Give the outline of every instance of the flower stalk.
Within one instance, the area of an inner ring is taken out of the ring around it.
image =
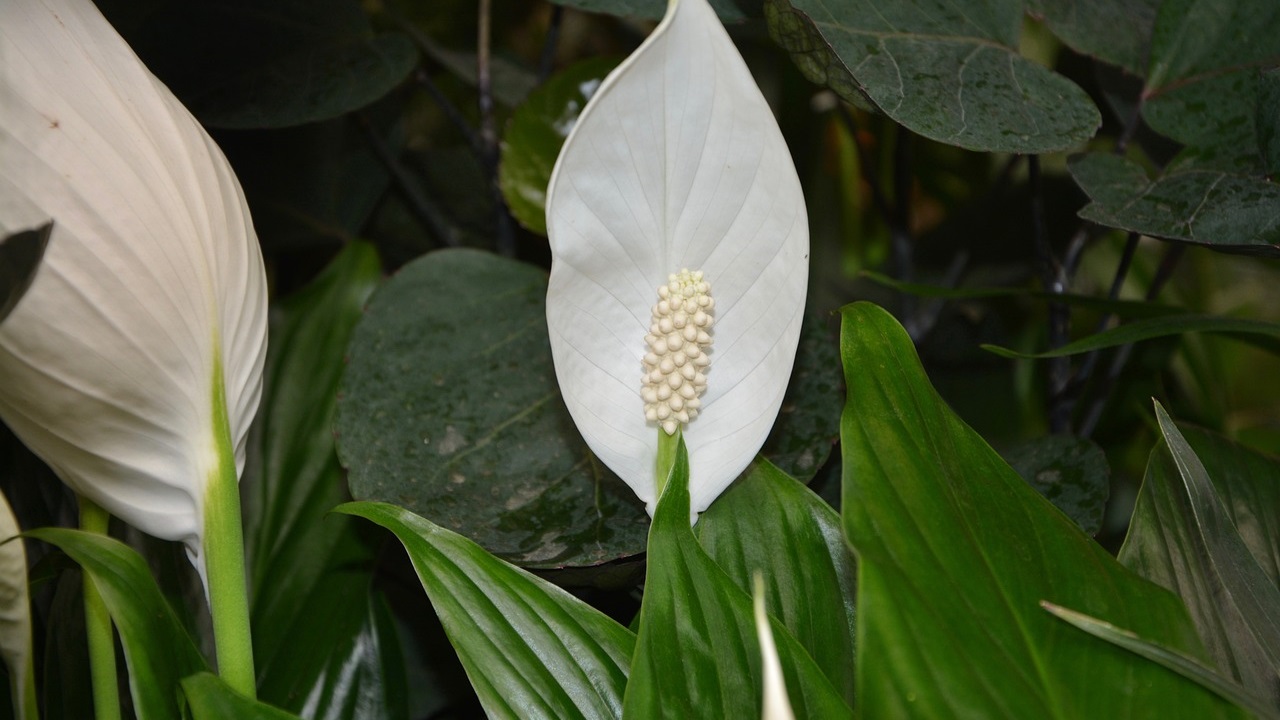
[[[90,574],[85,572],[82,577],[82,588],[94,710],[96,720],[120,720],[121,716],[113,624],[107,608]],[[84,495],[78,495],[79,519],[81,529],[87,532],[106,536],[110,518],[109,513]]]

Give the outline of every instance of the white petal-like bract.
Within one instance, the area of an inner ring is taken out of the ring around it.
[[[795,720],[794,712],[791,707],[786,688],[784,676],[765,606],[763,580],[762,576],[757,573],[753,579],[753,607],[758,641],[761,652],[763,681],[762,696],[762,720]]]
[[[548,190],[547,224],[553,258],[546,314],[558,380],[568,409],[593,452],[628,483],[653,512],[657,425],[645,418],[640,390],[645,341],[658,286],[683,268],[699,268],[715,292],[714,346],[700,410],[683,432],[690,458],[692,510],[701,513],[750,462],[773,427],[791,371],[798,341],[808,279],[808,226],[803,196],[789,151],[768,105],[707,0],[674,0],[654,33],[604,81],[579,118],[558,159]]]
[[[238,470],[242,469],[247,432],[259,401],[266,340],[266,283],[261,255],[241,188],[224,156],[187,110],[147,69],[92,4],[84,0],[25,0],[0,3],[0,237],[54,221],[54,231],[31,288],[0,327],[0,418],[72,488],[143,531],[165,539],[184,541],[198,563],[206,485],[218,466],[216,406],[224,402]],[[214,401],[220,373],[224,396]]]
[[[16,537],[21,531],[6,498],[0,493],[0,655],[8,669],[10,691],[16,717],[34,717],[34,709],[28,715],[23,709],[37,701],[33,696],[34,678],[29,676],[33,669],[31,622],[26,554],[22,539]]]

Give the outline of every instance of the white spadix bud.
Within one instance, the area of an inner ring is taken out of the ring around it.
[[[657,329],[644,337],[648,348],[643,358],[644,376],[641,392],[645,416],[651,422],[658,421],[665,432],[672,435],[681,424],[688,423],[696,416],[700,404],[697,400],[706,390],[706,370],[710,362],[706,352],[713,341],[708,331],[713,324],[710,288],[701,271],[690,271],[686,268],[668,276],[668,282],[658,288],[659,302],[653,306],[651,329]]]

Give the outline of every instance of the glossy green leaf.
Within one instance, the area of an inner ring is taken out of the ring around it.
[[[50,222],[39,228],[16,233],[0,240],[0,324],[17,305],[35,278],[53,229],[53,223]]]
[[[764,459],[758,457],[749,470],[701,515],[694,531],[706,552],[744,592],[752,592],[754,574],[762,574],[766,607],[792,634],[850,706],[854,704],[855,611],[856,569],[852,551],[845,540],[839,515],[823,499]]]
[[[403,543],[431,601],[489,717],[535,718],[618,717],[635,639],[626,628],[557,587],[493,557],[481,547],[402,508],[382,503],[360,502],[340,506],[337,511],[366,518],[392,531]]]
[[[603,79],[617,64],[616,59],[594,58],[576,64],[553,75],[518,107],[509,122],[503,137],[498,182],[512,215],[525,227],[535,233],[546,235],[545,205],[546,192],[554,165],[564,142],[576,122],[578,116]]]
[[[331,717],[379,717],[394,685],[383,687],[382,674],[363,657],[379,641],[370,628],[370,582],[374,549],[360,538],[354,520],[327,515],[332,507],[348,499],[343,474],[335,454],[332,426],[345,349],[367,299],[382,276],[377,253],[368,243],[349,244],[311,284],[281,304],[273,318],[261,435],[263,460],[259,478],[245,485],[247,546],[253,590],[251,609],[261,699],[299,713],[322,697]]]
[[[604,13],[632,18],[658,20],[662,18],[667,7],[668,0],[551,0],[557,4],[568,6],[589,12]],[[760,3],[755,0],[708,0],[721,20],[726,23],[741,21],[747,18],[757,18],[761,16]]]
[[[627,486],[591,457],[561,402],[551,360],[544,311],[547,275],[537,268],[474,250],[434,252],[404,267],[374,295],[351,343],[337,419],[339,453],[348,470],[351,490],[356,499],[394,502],[472,538],[498,556],[521,565],[543,567],[596,564],[641,552],[649,517]]]
[[[640,612],[637,645],[623,711],[626,718],[759,717],[764,679],[751,598],[700,546],[690,526],[689,470],[687,453],[682,439],[676,454],[675,464],[656,508],[648,545],[645,590]],[[829,718],[852,717],[851,711],[811,657],[776,619],[771,625],[792,706],[799,717]],[[767,583],[781,578],[766,578]]]
[[[1010,349],[987,344],[981,345],[984,349],[1006,358],[1047,358],[1068,356],[1096,350],[1119,346],[1151,339],[1194,332],[1209,332],[1226,334],[1242,341],[1250,343],[1274,353],[1280,352],[1280,345],[1275,340],[1280,337],[1280,324],[1259,320],[1203,315],[1174,315],[1136,320],[1064,345],[1056,349],[1040,353],[1024,353]]]
[[[1152,452],[1128,536],[1119,557],[1126,566],[1183,597],[1214,663],[1226,674],[1253,692],[1280,706],[1280,591],[1277,569],[1277,549],[1280,545],[1280,464],[1205,432],[1188,429],[1185,438],[1157,403],[1157,416],[1166,438]],[[1204,452],[1204,463],[1188,441]]]
[[[1046,611],[1082,630],[1154,662],[1214,692],[1220,696],[1251,712],[1259,719],[1276,720],[1280,717],[1280,712],[1230,679],[1222,676],[1216,671],[1195,658],[1156,642],[1145,639],[1129,631],[1080,613],[1048,603],[1042,603]]]
[[[1152,236],[1202,245],[1216,249],[1269,256],[1280,256],[1280,187],[1264,178],[1261,174],[1199,167],[1194,163],[1175,164],[1153,181],[1136,162],[1108,153],[1092,153],[1072,158],[1069,163],[1071,174],[1090,197],[1091,203],[1080,211],[1080,217],[1108,226]]]
[[[1123,68],[1133,75],[1140,75],[1146,70],[1151,34],[1160,0],[1127,0],[1123,2],[1108,0],[1028,0],[1028,12],[1041,18],[1048,28],[1068,46],[1077,51]]]
[[[46,720],[82,720],[93,716],[92,690],[86,643],[85,613],[81,584],[82,573],[77,566],[58,574],[48,614],[48,624],[44,639],[44,662],[41,675],[42,687],[40,706]]]
[[[1075,522],[1089,536],[1097,535],[1101,529],[1110,489],[1110,469],[1105,455],[1099,447],[1090,440],[1060,435],[1050,435],[1024,442],[1003,452],[1002,456],[1027,482]]]
[[[27,536],[55,545],[76,561],[93,580],[115,624],[126,660],[133,704],[139,720],[169,720],[179,716],[179,682],[186,676],[209,669],[195,644],[163,597],[142,557],[126,545],[108,537],[65,528],[43,528],[27,532]]]
[[[1041,610],[1041,600],[1074,608],[1198,656],[1203,650],[1178,598],[1126,570],[1032,488],[947,407],[930,384],[908,335],[886,311],[865,302],[843,309],[842,348],[848,392],[842,430],[845,530],[858,555],[858,704],[863,717],[1126,717],[1131,716],[1232,717],[1237,714],[1221,699],[1170,672],[1061,623]]]
[[[187,705],[186,710],[192,720],[224,720],[230,718],[241,720],[297,720],[298,716],[241,695],[212,673],[202,671],[181,680],[181,686]]]
[[[933,140],[977,151],[1039,153],[1073,148],[1091,138],[1101,123],[1100,113],[1082,89],[1063,77],[1018,55],[1018,34],[1023,11],[1021,0],[1010,0],[960,7],[946,0],[859,0],[855,2],[825,3],[818,0],[765,0],[765,14],[772,38],[788,51],[809,79],[828,85],[846,100],[857,103],[864,97],[902,126]]]

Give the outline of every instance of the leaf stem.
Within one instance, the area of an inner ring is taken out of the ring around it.
[[[491,69],[491,34],[492,0],[480,0],[478,12],[477,65],[478,105],[480,117],[480,128],[481,156],[494,205],[495,235],[495,250],[504,257],[514,257],[516,253],[515,238],[510,215],[498,183],[499,147],[494,116]]]
[[[661,427],[657,428],[658,438],[657,457],[655,465],[655,484],[656,488],[655,501],[662,496],[676,460],[677,451],[683,430],[679,429],[673,434],[668,434]]]
[[[213,388],[214,427],[218,463],[210,477],[206,491],[203,548],[219,675],[234,690],[250,698],[256,698],[256,680],[250,629],[239,489],[234,446],[231,440],[221,363],[215,365]]]
[[[538,69],[538,78],[540,82],[547,80],[552,72],[564,14],[564,6],[553,4],[547,32],[540,58]]]
[[[120,720],[121,716],[113,625],[106,606],[90,574],[82,572],[82,584],[92,690],[96,720]],[[78,495],[80,529],[84,531],[106,536],[111,515],[86,496]]]

